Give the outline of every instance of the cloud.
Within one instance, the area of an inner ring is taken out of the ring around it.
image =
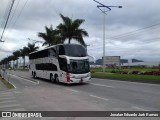
[[[102,13],[97,7],[98,4],[92,0],[44,0],[39,0],[35,1],[33,0],[29,0],[23,10],[18,19],[17,18],[19,14],[23,7],[26,0],[20,0],[19,4],[10,24],[7,28],[6,32],[4,35],[5,41],[5,45],[10,44],[10,50],[6,47],[1,47],[0,51],[1,55],[3,50],[3,56],[0,57],[1,60],[5,55],[7,56],[9,51],[11,51],[22,48],[22,47],[27,45],[28,41],[27,38],[31,38],[37,40],[43,40],[37,36],[37,32],[45,32],[44,26],[49,26],[52,24],[54,28],[62,21],[59,15],[61,12],[64,16],[68,16],[74,19],[85,19],[85,23],[81,27],[85,29],[89,34],[89,38],[85,37],[84,39],[88,45],[88,53],[96,57],[97,58],[101,58],[103,53],[103,19],[104,15]],[[106,55],[121,55],[122,58],[138,58],[147,60],[151,59],[160,60],[159,52],[160,46],[159,48],[160,34],[159,36],[160,25],[144,30],[135,32],[131,34],[125,34],[151,25],[159,23],[160,17],[158,13],[160,10],[159,6],[160,2],[159,0],[125,0],[97,0],[106,5],[115,5],[117,6],[122,5],[123,7],[122,9],[112,8],[112,11],[107,12],[105,24],[106,28],[105,32],[106,34]],[[0,23],[3,23],[3,19],[4,14],[8,1],[4,0],[1,0],[0,11]],[[15,5],[13,9],[14,11],[18,2],[18,1],[15,1]],[[0,34],[3,27],[1,25]],[[15,20],[17,22],[14,24]]]

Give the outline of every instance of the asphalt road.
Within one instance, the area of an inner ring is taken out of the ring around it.
[[[33,79],[28,72],[10,71],[5,77],[10,80],[11,83],[16,87],[15,92],[17,97],[15,98],[19,99],[19,104],[21,104],[24,110],[47,110],[57,111],[61,110],[72,111],[110,111],[160,111],[160,85],[151,84],[120,81],[113,80],[97,79],[92,79],[91,83],[88,84],[76,85],[54,84],[49,81],[41,79]],[[114,119],[118,120],[122,118],[114,118]],[[133,118],[129,118],[130,120],[135,119]],[[144,119],[143,117],[138,119]],[[150,119],[152,118],[148,118],[148,120]]]

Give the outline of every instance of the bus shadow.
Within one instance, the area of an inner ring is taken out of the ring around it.
[[[88,83],[76,83],[70,84],[62,83],[58,83],[58,85],[65,86],[69,86],[67,87],[74,86],[82,86],[90,84]]]
[[[73,84],[61,83],[62,82],[58,83],[54,83],[47,79],[41,78],[37,78],[39,77],[35,78],[41,81],[45,82],[56,85],[65,86],[69,86],[67,87],[74,86],[78,86],[89,85],[89,83],[71,83]]]

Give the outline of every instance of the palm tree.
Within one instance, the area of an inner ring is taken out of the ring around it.
[[[7,57],[2,60],[3,65],[4,63],[5,68],[11,67],[10,66],[10,64],[9,64],[12,59],[12,57],[10,56]]]
[[[21,55],[23,59],[23,70],[25,67],[25,56],[28,55],[28,48],[27,47],[23,47],[23,49],[20,49]]]
[[[21,54],[20,50],[17,50],[13,52],[13,56],[15,57],[15,60],[17,60],[16,65],[16,69],[18,66],[18,58],[19,58]]]
[[[14,61],[16,59],[14,55],[11,55],[7,57],[8,62],[8,66],[11,67],[11,61],[13,60]],[[13,66],[14,68],[14,63]]]
[[[27,49],[28,49],[27,53],[28,51],[27,55],[28,57],[29,53],[30,53],[35,51],[38,50],[39,47],[37,46],[35,46],[34,42],[33,44],[29,43],[28,44]]]
[[[4,57],[1,61],[2,68],[4,68],[4,63],[5,65],[4,59]]]
[[[6,58],[4,58],[1,60],[1,64],[3,65],[3,68],[5,68],[6,60]]]
[[[1,62],[3,66],[4,69],[5,65],[4,57],[1,61]]]
[[[86,32],[84,29],[79,28],[82,23],[84,23],[85,20],[81,19],[77,19],[73,20],[71,18],[63,16],[64,15],[60,14],[61,19],[62,17],[63,23],[60,23],[57,27],[57,28],[61,34],[62,39],[64,42],[67,38],[68,40],[69,45],[72,39],[73,39],[77,41],[81,44],[85,46],[86,46],[86,45],[83,39],[84,36],[88,36],[87,30]]]
[[[57,30],[53,30],[52,24],[49,29],[46,25],[45,27],[46,33],[42,33],[40,32],[39,31],[38,36],[44,39],[45,41],[42,46],[46,45],[50,46],[55,44],[59,44],[62,43],[61,38],[59,35],[59,32]]]

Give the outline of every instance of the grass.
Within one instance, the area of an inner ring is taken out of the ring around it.
[[[160,69],[156,68],[132,68],[120,69],[106,68],[105,70],[106,72],[110,72],[114,70],[115,71],[129,71],[130,72],[135,71],[139,71],[143,72],[148,71],[157,71]],[[101,72],[104,70],[101,68],[91,68],[91,71],[96,72]]]
[[[13,89],[15,87],[7,81],[1,77],[0,78],[0,79],[3,83],[8,89]]]
[[[109,79],[115,80],[128,81],[136,82],[149,83],[156,84],[160,84],[160,76],[148,75],[140,75],[126,74],[111,73],[92,73],[92,77],[98,78]]]
[[[137,80],[141,81],[139,80],[153,81],[159,81],[160,83],[160,76],[148,75],[138,75],[126,74],[122,74],[112,73],[114,74],[110,73],[92,73],[92,77],[104,78],[109,79],[125,80]]]

